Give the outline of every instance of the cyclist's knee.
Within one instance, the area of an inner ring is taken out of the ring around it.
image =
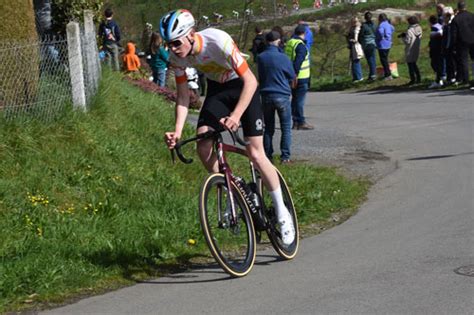
[[[201,158],[201,159],[205,160],[209,159],[205,157],[210,157],[212,154],[212,140],[206,139],[208,140],[201,140],[197,142],[197,150],[198,154]]]
[[[268,160],[263,149],[259,149],[258,147],[254,147],[250,146],[247,151],[250,159],[257,168],[260,168],[260,165],[264,164],[268,162]]]

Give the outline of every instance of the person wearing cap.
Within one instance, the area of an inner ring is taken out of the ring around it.
[[[302,130],[311,130],[315,128],[306,122],[304,115],[304,106],[306,94],[309,88],[310,74],[309,52],[306,46],[305,37],[306,27],[300,24],[295,29],[293,37],[287,43],[285,47],[285,52],[292,62],[297,78],[293,84],[291,105],[292,109],[293,129]]]
[[[264,132],[264,146],[265,152],[268,158],[273,162],[273,137],[275,130],[275,112],[279,115],[281,133],[280,146],[281,153],[280,160],[282,164],[290,163],[291,131],[291,104],[290,100],[291,92],[291,82],[296,79],[296,75],[292,63],[286,55],[279,48],[281,37],[277,31],[270,31],[265,36],[265,40],[267,44],[266,48],[257,58],[257,62],[261,97],[263,106],[265,127]]]

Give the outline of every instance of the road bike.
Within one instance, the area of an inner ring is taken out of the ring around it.
[[[272,245],[281,258],[288,260],[293,259],[296,255],[299,244],[299,233],[296,213],[293,201],[287,185],[281,173],[275,168],[278,175],[284,202],[293,220],[295,232],[295,240],[289,245],[284,244],[281,237],[280,228],[272,201],[264,186],[260,174],[249,159],[251,179],[247,184],[243,178],[235,175],[232,171],[226,159],[226,152],[235,153],[248,157],[246,150],[236,145],[236,142],[244,146],[248,144],[239,137],[238,133],[229,131],[234,145],[223,142],[222,131],[209,131],[194,137],[178,142],[172,151],[173,162],[175,151],[181,161],[188,164],[194,161],[183,156],[181,148],[188,143],[208,139],[213,141],[214,152],[216,153],[219,172],[208,174],[201,187],[199,198],[199,213],[202,229],[208,246],[212,255],[223,270],[233,277],[242,277],[248,274],[252,268],[255,261],[257,242],[261,241],[262,232],[266,232]]]

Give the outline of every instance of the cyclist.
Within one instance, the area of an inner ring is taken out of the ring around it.
[[[285,244],[290,244],[294,241],[295,233],[292,218],[284,203],[278,176],[272,164],[265,155],[263,144],[263,113],[257,90],[258,83],[244,58],[230,36],[225,32],[211,27],[199,32],[195,31],[195,20],[189,10],[179,9],[168,13],[160,19],[160,30],[162,37],[168,44],[170,51],[170,66],[174,68],[177,88],[175,131],[165,133],[165,140],[169,149],[173,148],[181,136],[187,115],[189,104],[189,93],[185,71],[185,67],[193,67],[204,73],[208,80],[207,94],[198,119],[197,128],[198,134],[213,130],[229,129],[235,132],[239,127],[239,122],[242,122],[244,136],[249,143],[246,147],[249,157],[261,174],[265,185],[269,192],[274,203],[282,235],[282,239]],[[218,172],[217,159],[213,152],[212,139],[198,141],[197,152],[203,164],[209,172]]]

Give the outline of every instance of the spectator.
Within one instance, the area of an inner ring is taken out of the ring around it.
[[[437,18],[438,22],[442,27],[444,24],[444,11],[445,5],[441,3],[438,3],[436,6]],[[444,57],[442,55],[441,64],[442,69],[441,72],[441,78],[444,82],[446,79],[446,61]]]
[[[358,40],[361,27],[361,23],[357,17],[353,17],[351,20],[351,24],[349,32],[347,36],[348,44],[348,48],[351,50],[349,55],[351,62],[352,74],[353,82],[358,82],[363,81],[362,71],[360,61],[364,56],[362,47]]]
[[[311,30],[309,26],[305,21],[301,20],[297,23],[300,25],[304,25],[305,27],[305,38],[306,46],[310,55],[310,60],[311,58],[311,51],[314,40],[313,36],[313,32]]]
[[[164,87],[166,84],[166,76],[168,67],[169,59],[169,52],[167,46],[164,44],[160,35],[158,32],[153,32],[151,38],[148,49],[150,52],[150,57],[151,58],[147,59],[152,71],[153,78],[153,82],[157,84],[161,87]]]
[[[273,162],[273,143],[272,141],[275,130],[275,110],[279,117],[281,133],[280,147],[281,153],[280,159],[282,163],[289,163],[291,154],[291,105],[290,101],[291,91],[291,83],[296,77],[291,61],[288,58],[279,48],[281,37],[279,33],[275,31],[271,31],[265,35],[267,46],[265,51],[258,56],[257,61],[260,85],[260,92],[263,104],[265,128],[264,133],[264,146],[265,152],[268,158]]]
[[[421,45],[422,29],[416,16],[410,16],[407,20],[409,24],[408,28],[406,32],[401,34],[400,36],[405,44],[405,56],[409,72],[410,77],[409,86],[421,82],[421,77],[419,69],[417,65],[417,59],[418,61]]]
[[[284,48],[288,39],[286,35],[286,34],[282,28],[283,27],[278,26],[274,26],[272,29],[272,31],[275,31],[279,33],[280,35],[279,49],[284,50]]]
[[[255,30],[256,35],[252,43],[252,47],[250,50],[253,55],[254,61],[258,60],[257,59],[258,54],[259,54],[264,51],[265,47],[265,41],[262,29],[258,26],[257,27],[256,25]]]
[[[292,3],[294,12],[295,11],[299,11],[300,7],[300,5],[299,0],[293,0]]]
[[[441,3],[439,3],[436,5],[437,19],[438,23],[441,25],[445,24],[444,23],[444,11],[445,5]]]
[[[151,54],[150,53],[149,48],[150,50],[150,44],[152,37],[153,32],[153,28],[152,24],[148,23],[146,23],[145,27],[142,33],[141,42],[141,50],[147,55]]]
[[[130,42],[128,42],[126,47],[125,54],[123,57],[123,67],[125,72],[127,73],[134,72],[138,72],[141,65],[140,66],[140,61],[138,57],[135,52],[136,52],[136,48],[134,43]]]
[[[452,21],[451,28],[453,44],[456,50],[457,66],[457,70],[456,79],[458,84],[469,84],[469,55],[471,55],[471,61],[474,57],[474,15],[467,11],[466,3],[464,1],[460,1],[457,6],[459,12]]]
[[[307,91],[309,87],[310,73],[309,54],[304,40],[305,38],[305,33],[306,29],[304,25],[298,25],[295,29],[293,38],[286,43],[285,52],[292,62],[297,78],[293,86],[292,93],[292,100],[291,105],[292,109],[293,129],[304,130],[312,130],[314,127],[306,123],[304,115],[304,105]]]
[[[371,12],[367,11],[364,15],[365,22],[362,24],[360,33],[359,34],[359,41],[361,45],[369,67],[369,72],[368,81],[374,81],[376,77],[376,27],[372,20],[372,16]]]
[[[380,61],[383,67],[384,75],[384,80],[392,80],[391,71],[389,65],[389,60],[388,58],[390,50],[392,46],[392,35],[394,31],[394,27],[389,23],[386,13],[381,13],[378,18],[379,24],[376,31],[376,43],[379,53]]]
[[[104,11],[105,22],[104,20],[99,26],[99,37],[101,37],[103,46],[105,51],[110,57],[113,62],[114,70],[119,70],[119,63],[118,61],[119,55],[123,50],[120,45],[120,41],[121,37],[120,29],[116,22],[113,19],[113,11],[109,8]]]
[[[443,69],[442,60],[442,25],[438,23],[438,20],[436,16],[433,15],[429,17],[430,29],[429,53],[431,61],[431,66],[435,74],[435,81],[428,88],[438,88],[443,86],[442,73]]]
[[[451,23],[454,17],[454,11],[452,7],[448,6],[444,8],[444,20],[442,40],[442,58],[444,59],[444,63],[446,67],[446,84],[453,84],[456,80],[456,63],[451,31]]]

